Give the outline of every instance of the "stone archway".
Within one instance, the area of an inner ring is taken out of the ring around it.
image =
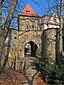
[[[36,51],[38,47],[35,42],[31,41],[25,44],[24,55],[25,53],[25,55],[36,56]]]

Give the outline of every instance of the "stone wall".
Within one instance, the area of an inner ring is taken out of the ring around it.
[[[31,41],[35,43],[37,45],[38,49],[37,50],[41,49],[41,43],[42,39],[41,41],[42,38],[41,37],[43,30],[44,29],[40,29],[41,18],[38,16],[27,16],[19,15],[19,57],[25,57],[24,53],[25,49],[25,47],[26,43],[31,42]]]
[[[22,34],[23,32],[21,32],[21,34],[19,37],[19,45],[20,49],[19,47],[20,57],[24,57],[24,51],[26,43],[30,42],[31,41],[35,43],[37,45],[38,49],[41,49],[41,46],[42,42],[41,44],[42,39],[41,41],[42,37],[41,39],[42,31],[28,31],[30,32],[25,32],[26,33]]]
[[[45,51],[49,57],[50,57],[52,62],[54,62],[56,58],[56,48],[57,50],[56,46],[58,43],[56,42],[58,42],[56,38],[58,35],[57,33],[58,29],[57,27],[56,29],[54,28],[49,29],[51,28],[47,29],[43,31],[43,35],[41,36],[43,36],[42,41],[42,43],[44,50],[42,50],[45,55]]]
[[[8,63],[7,63],[7,67],[13,67],[14,66],[13,63],[15,59],[15,57],[18,58],[18,47],[20,47],[18,46],[18,30],[12,29],[11,27],[9,32],[9,30],[8,37],[6,38],[6,41],[5,41],[4,55],[6,56],[7,54],[8,53]],[[9,53],[8,52],[9,52]]]

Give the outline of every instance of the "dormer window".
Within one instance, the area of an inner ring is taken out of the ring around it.
[[[28,15],[29,13],[30,15],[30,11],[26,11]]]

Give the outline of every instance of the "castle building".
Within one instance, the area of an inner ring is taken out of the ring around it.
[[[16,56],[17,59],[22,60],[22,57],[23,59],[26,55],[30,56],[35,57],[42,48],[42,41],[44,41],[42,37],[43,33],[44,30],[48,30],[48,31],[44,32],[46,33],[46,36],[44,37],[49,38],[55,39],[56,31],[57,28],[60,28],[60,24],[59,17],[58,17],[56,12],[54,12],[54,13],[50,15],[46,15],[42,17],[39,16],[33,9],[28,3],[25,8],[23,10],[18,16],[18,30],[12,30],[12,35],[11,44],[12,42],[11,47],[11,49],[9,55],[10,59],[12,56],[11,57],[12,52],[16,52],[15,54],[17,55],[12,55],[15,57]],[[51,55],[50,55],[53,59],[54,61],[55,56],[54,58],[55,54],[55,43],[56,42],[52,41],[52,44],[49,45],[48,49],[51,49],[49,50],[51,53]],[[12,51],[11,53],[12,48],[16,51]],[[48,29],[52,30],[50,32]],[[14,46],[15,44],[15,48]],[[47,43],[46,44],[47,46]]]
[[[18,20],[19,26],[19,41],[20,51],[19,51],[21,56],[23,56],[24,58],[25,54],[30,54],[31,56],[35,56],[36,52],[37,52],[41,49],[42,43],[42,36],[43,30],[50,28],[50,29],[53,28],[59,28],[60,27],[59,24],[60,24],[59,19],[55,11],[54,13],[50,15],[46,15],[42,17],[39,16],[32,8],[29,4],[28,4],[21,13],[20,13],[18,17],[19,17],[19,22]],[[52,34],[51,36],[53,36]]]

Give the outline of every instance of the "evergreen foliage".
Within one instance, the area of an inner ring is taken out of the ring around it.
[[[57,85],[64,85],[64,66],[63,65],[59,66],[57,65],[51,64],[46,66],[48,67],[45,69],[46,74],[45,77],[46,82],[50,85],[54,85],[52,84]]]
[[[45,80],[48,84],[49,85],[64,85],[64,60],[63,63],[61,65],[53,64],[51,64],[51,60],[49,56],[49,53],[48,55],[46,51],[43,53],[42,51],[41,55],[42,53],[42,57],[40,58],[37,57],[37,59],[35,63],[36,67],[37,70],[40,71],[42,78],[43,80],[44,78],[44,82]]]

